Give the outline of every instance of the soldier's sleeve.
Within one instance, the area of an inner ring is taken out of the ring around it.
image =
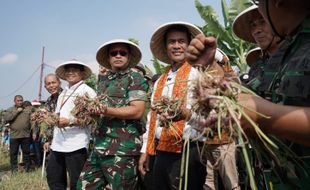
[[[129,102],[134,101],[143,101],[147,102],[148,101],[147,94],[149,87],[149,86],[146,80],[138,73],[133,72],[131,76],[130,76],[131,78],[129,86],[129,92],[128,94],[129,98]]]

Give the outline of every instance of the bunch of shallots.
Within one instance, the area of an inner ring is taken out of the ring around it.
[[[171,127],[172,122],[178,118],[180,116],[182,108],[181,110],[181,107],[182,101],[179,99],[175,97],[162,96],[159,100],[153,102],[151,106],[151,109],[157,113],[159,115],[160,127],[162,127],[166,128]]]
[[[81,126],[84,127],[89,125],[90,124],[96,124],[98,117],[99,116],[103,116],[107,108],[108,107],[101,103],[102,96],[98,96],[94,98],[90,98],[88,94],[86,94],[82,96],[77,96],[74,102],[75,106],[71,112],[73,116],[77,119],[77,123]]]
[[[39,132],[41,138],[42,137],[44,139],[49,139],[52,137],[54,126],[58,124],[59,120],[59,116],[57,114],[46,111],[48,110],[42,109],[36,109],[31,115],[32,130],[35,132]]]
[[[45,123],[49,125],[54,125],[58,123],[59,119],[58,115],[54,113],[48,112],[47,110],[43,109],[36,109],[31,115],[31,121],[36,123],[38,124]]]
[[[198,78],[193,82],[194,86],[193,93],[194,101],[193,110],[198,116],[198,126],[194,128],[200,132],[202,137],[211,138],[215,135],[218,135],[218,139],[221,139],[221,134],[224,132],[228,133],[231,140],[237,138],[243,154],[252,189],[256,189],[255,181],[251,163],[248,154],[249,148],[246,144],[250,143],[252,147],[256,147],[253,150],[258,158],[265,157],[265,160],[271,161],[270,165],[277,165],[272,170],[280,176],[283,169],[288,170],[287,164],[287,160],[291,160],[297,165],[302,165],[299,158],[279,139],[269,136],[262,132],[258,125],[248,116],[244,109],[248,109],[238,103],[237,98],[239,93],[245,93],[254,94],[252,91],[242,86],[237,78],[232,76],[228,77],[220,77],[216,76],[210,71],[200,71]],[[241,126],[240,119],[241,117],[249,122],[255,131],[255,138],[248,138]],[[268,117],[256,112],[254,112],[262,117]],[[281,168],[278,171],[277,168]]]
[[[198,114],[198,125],[196,129],[206,136],[216,134],[220,136],[222,131],[225,131],[229,133],[229,136],[235,136],[237,132],[232,125],[234,122],[238,122],[238,120],[233,120],[231,113],[234,113],[234,117],[239,118],[240,116],[239,111],[237,107],[228,103],[230,103],[237,100],[237,96],[241,91],[240,85],[235,81],[237,81],[235,77],[221,77],[212,75],[212,73],[208,72],[200,72],[199,77],[194,82],[193,97],[195,102],[193,107],[195,112]]]

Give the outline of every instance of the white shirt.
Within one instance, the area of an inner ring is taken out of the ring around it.
[[[191,109],[193,93],[192,92],[192,81],[197,78],[198,74],[199,74],[198,70],[192,67],[188,78],[187,102],[186,109]],[[192,113],[192,116],[190,120],[186,122],[184,127],[183,130],[183,138],[184,140],[188,138],[188,137],[191,139],[195,138],[199,136],[199,134],[196,130],[191,127],[193,122],[196,119],[197,115]],[[171,69],[169,73],[168,72],[167,80],[164,87],[162,92],[162,96],[167,96],[171,97],[172,96],[173,88],[177,73],[179,69],[177,71],[173,72]],[[141,153],[145,153],[147,144],[149,130],[150,124],[150,113],[149,111],[147,118],[146,128],[146,132],[143,135],[143,144],[141,149]],[[157,114],[156,121],[156,127],[155,133],[156,139],[160,139],[160,136],[162,131],[162,127],[159,127],[159,123],[158,116]],[[154,85],[154,90],[151,98],[151,102],[153,102],[154,96],[154,92],[156,91],[158,83],[160,79],[161,78],[159,78]]]
[[[90,131],[89,127],[84,127],[82,128],[78,126],[69,126],[61,129],[57,127],[54,128],[54,133],[51,148],[53,151],[62,152],[72,152],[79,149],[87,147],[89,142]],[[59,95],[55,112],[60,114],[58,116],[70,119],[74,118],[71,112],[74,107],[74,101],[77,96],[81,96],[88,92],[89,97],[94,98],[96,95],[95,91],[87,85],[81,81],[76,84],[70,87],[67,86],[60,95]],[[62,103],[64,105],[61,107]]]

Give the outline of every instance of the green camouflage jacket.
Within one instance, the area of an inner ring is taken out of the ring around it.
[[[129,120],[114,118],[107,117],[103,117],[99,123],[96,130],[95,135],[95,146],[94,148],[96,152],[102,155],[140,155],[141,142],[140,137],[142,129],[142,125],[141,120]],[[101,90],[97,95],[106,95],[102,102],[110,107],[121,107],[128,106],[130,102],[135,100],[142,101],[147,101],[147,92],[149,87],[147,82],[139,73],[129,70],[116,73],[109,72],[108,76],[108,80],[104,80],[102,86]]]
[[[287,105],[309,107],[310,105],[310,18],[306,18],[300,26],[296,35],[290,38],[286,38],[277,53],[272,56],[264,68],[264,73],[261,78],[261,83],[257,90],[264,94],[265,98],[275,103]],[[292,145],[292,149],[296,154],[302,158],[300,163],[304,162],[305,164],[303,168],[295,166],[295,172],[298,178],[294,180],[296,186],[291,186],[285,183],[285,185],[281,184],[278,186],[274,186],[274,189],[310,189],[310,149],[301,145],[295,144]],[[308,171],[308,176],[304,175],[304,171]]]
[[[260,84],[260,78],[263,74],[265,65],[268,60],[268,58],[259,58],[251,67],[248,73],[249,77],[248,81],[246,84],[247,87],[256,92],[259,94],[257,91],[257,89]]]

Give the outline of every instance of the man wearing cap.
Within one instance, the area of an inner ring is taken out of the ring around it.
[[[59,121],[57,125],[54,129],[54,133],[51,145],[51,151],[47,168],[47,179],[50,190],[66,189],[67,185],[67,170],[69,174],[70,188],[71,190],[76,189],[76,183],[87,157],[87,149],[89,141],[89,135],[90,131],[87,127],[81,128],[71,112],[74,107],[74,101],[77,96],[82,96],[86,94],[91,97],[95,97],[96,95],[95,91],[85,84],[83,80],[87,79],[92,73],[91,69],[85,64],[76,60],[72,60],[63,63],[56,68],[56,75],[60,78],[67,81],[68,85],[59,96],[55,111],[59,116]]]
[[[141,150],[142,154],[139,163],[139,170],[143,176],[152,169],[153,180],[152,185],[153,189],[179,189],[181,165],[183,141],[189,136],[191,136],[191,125],[186,120],[191,114],[189,110],[191,101],[189,88],[191,84],[191,80],[195,78],[198,73],[191,65],[186,62],[185,55],[185,51],[191,38],[201,33],[200,29],[190,23],[182,22],[173,22],[167,23],[159,27],[154,33],[151,40],[151,50],[154,56],[161,61],[170,65],[166,72],[156,81],[151,99],[152,102],[158,100],[162,96],[176,97],[180,99],[184,99],[180,116],[178,120],[173,122],[173,126],[176,130],[178,134],[173,133],[171,128],[165,128],[157,127],[159,122],[157,112],[151,111],[148,116],[147,131],[143,136],[143,146]],[[188,176],[188,189],[202,189],[204,184],[206,171],[205,167],[200,161],[196,143],[190,142],[190,152]],[[155,154],[155,159],[153,167],[148,165],[148,157]]]
[[[139,47],[135,44],[127,40],[117,39],[105,43],[98,49],[96,58],[99,64],[109,69],[108,78],[103,85],[102,90],[97,94],[103,96],[101,102],[107,106],[103,113],[101,112],[104,116],[100,118],[100,121],[95,133],[94,149],[85,164],[78,183],[78,189],[101,189],[109,184],[113,190],[128,190],[136,188],[138,176],[137,167],[138,159],[140,154],[141,142],[140,138],[142,126],[140,121],[142,117],[147,99],[148,83],[139,73],[131,71],[131,68],[135,67],[141,59],[141,52]]]
[[[7,110],[5,112],[3,117],[5,121],[5,123],[9,123],[10,133],[10,158],[11,170],[12,172],[16,172],[18,168],[17,167],[17,156],[19,148],[20,145],[23,153],[23,157],[25,165],[25,171],[29,171],[30,166],[30,162],[29,158],[30,150],[29,151],[30,145],[30,130],[31,126],[30,121],[31,109],[26,109],[23,105],[23,98],[21,95],[17,95],[14,97],[14,101],[15,105]]]
[[[310,131],[309,120],[310,116],[309,101],[309,78],[308,74],[310,66],[309,67],[310,43],[309,26],[310,2],[306,0],[295,1],[293,0],[284,0],[280,1],[272,0],[253,1],[259,4],[259,11],[268,22],[274,33],[279,37],[282,42],[278,50],[269,60],[264,69],[266,74],[262,76],[262,82],[260,86],[267,92],[272,93],[272,100],[268,101],[256,96],[241,94],[239,98],[240,103],[248,108],[247,113],[253,120],[257,122],[262,130],[266,132],[292,141],[293,142],[305,145],[300,147],[298,154],[307,165],[301,171],[297,165],[297,179],[293,180],[295,187],[286,183],[293,181],[289,178],[285,182],[285,187],[274,183],[272,189],[309,189],[309,174],[305,175],[304,171],[309,171],[309,149],[304,146],[310,146]],[[210,42],[216,42],[208,37],[202,37],[191,42],[192,49],[188,53],[193,61],[203,62],[207,64],[212,57],[206,55],[208,50],[200,47],[199,41],[205,42],[207,38],[207,42],[206,48]],[[256,114],[257,112],[272,117],[267,119]],[[248,125],[245,121],[242,126],[247,130]],[[254,110],[255,112],[249,111]]]
[[[247,85],[253,90],[260,94],[263,92],[258,92],[257,86],[258,87],[260,83],[258,79],[262,73],[265,65],[270,56],[276,52],[279,46],[279,42],[280,38],[275,35],[270,27],[258,10],[258,5],[252,5],[252,6],[243,11],[239,14],[238,14],[233,23],[233,33],[240,38],[245,41],[257,44],[261,50],[261,58],[257,59],[254,64],[251,64],[247,81]]]

